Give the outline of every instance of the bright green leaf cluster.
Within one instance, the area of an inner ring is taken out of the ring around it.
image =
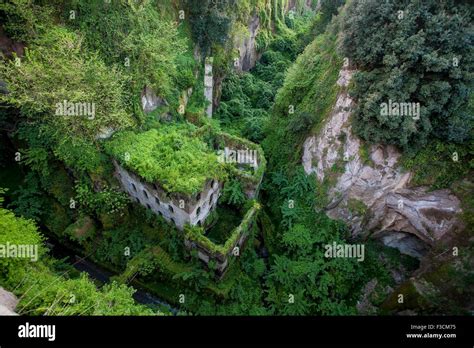
[[[222,178],[224,174],[224,168],[218,161],[217,156],[202,139],[194,136],[194,127],[184,124],[176,124],[174,125],[163,125],[159,128],[140,133],[129,131],[122,132],[114,136],[105,146],[108,152],[112,155],[123,165],[137,174],[148,182],[157,182],[169,192],[177,192],[187,194],[193,194],[202,190],[207,180]]]

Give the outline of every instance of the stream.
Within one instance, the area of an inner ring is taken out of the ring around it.
[[[48,237],[46,244],[51,251],[51,255],[58,259],[61,259],[68,264],[72,266],[78,271],[87,273],[91,279],[98,281],[102,285],[109,283],[112,276],[117,275],[112,272],[88,260],[85,260],[72,250],[61,244],[56,240]],[[127,284],[135,290],[133,297],[136,302],[145,305],[154,310],[164,307],[170,311],[174,316],[180,311],[165,301],[156,297],[145,290],[135,285]]]

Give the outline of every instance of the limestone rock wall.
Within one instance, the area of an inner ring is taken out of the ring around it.
[[[380,239],[386,244],[397,248],[404,253],[419,257],[423,254],[424,250],[460,227],[458,215],[461,211],[460,202],[457,197],[448,190],[440,190],[429,192],[426,187],[409,187],[412,173],[403,171],[397,164],[401,154],[394,146],[380,145],[372,145],[364,150],[362,141],[353,134],[349,120],[354,103],[346,90],[354,71],[347,69],[342,69],[337,83],[341,88],[335,105],[320,133],[307,138],[304,144],[302,163],[307,174],[314,173],[319,181],[327,179],[329,171],[334,165],[341,165],[345,168],[328,191],[329,202],[326,208],[329,217],[346,221],[351,228],[353,236],[358,236],[366,232]],[[363,157],[362,152],[366,151],[367,155]]]
[[[8,316],[17,315],[19,314],[15,313],[15,309],[18,303],[18,300],[16,296],[12,293],[7,291],[1,287],[0,288],[0,316]]]
[[[152,111],[162,105],[166,105],[166,101],[160,97],[156,95],[156,94],[151,87],[147,86],[145,86],[141,94],[141,99],[143,111],[147,113]]]
[[[260,21],[259,17],[255,13],[250,19],[248,26],[248,37],[244,38],[238,47],[239,55],[239,64],[237,68],[238,71],[248,71],[254,67],[259,57],[256,46],[256,37],[258,33],[260,26]]]

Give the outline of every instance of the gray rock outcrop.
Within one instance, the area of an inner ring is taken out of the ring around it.
[[[355,104],[347,92],[347,87],[354,71],[347,69],[342,69],[337,83],[341,88],[332,111],[320,132],[307,138],[303,146],[302,163],[307,174],[314,173],[319,181],[329,180],[329,176],[334,176],[333,166],[344,167],[338,177],[332,179],[328,192],[329,202],[326,207],[327,213],[331,218],[344,220],[351,228],[353,236],[363,236],[367,233],[382,240],[385,244],[394,247],[407,254],[419,257],[434,243],[444,238],[460,226],[458,215],[461,211],[460,202],[457,197],[448,190],[428,191],[427,187],[409,187],[412,173],[403,171],[397,164],[401,154],[394,146],[380,144],[367,146],[352,132],[350,121],[351,111]]]
[[[238,71],[248,71],[254,67],[259,57],[257,52],[256,41],[256,37],[258,33],[260,26],[260,21],[259,17],[255,13],[250,19],[248,26],[248,36],[243,39],[238,46],[239,56],[239,65],[236,67]]]
[[[18,300],[16,296],[12,293],[7,291],[1,287],[0,288],[0,316],[4,316],[19,315],[13,311],[15,310],[15,309],[18,303]]]
[[[148,86],[145,86],[141,94],[141,99],[143,111],[147,113],[150,112],[163,105],[167,105],[166,101],[160,97],[156,95],[156,94],[153,90],[153,89]]]

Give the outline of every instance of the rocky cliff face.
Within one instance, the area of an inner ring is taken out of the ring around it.
[[[376,238],[380,238],[384,244],[398,249],[403,253],[420,258],[428,248],[440,240],[446,238],[461,225],[458,215],[461,211],[460,202],[449,190],[428,191],[427,187],[409,187],[412,173],[403,171],[397,164],[401,154],[394,146],[374,145],[368,147],[356,136],[352,132],[349,120],[354,102],[347,93],[347,87],[354,71],[342,69],[337,83],[342,88],[332,111],[320,132],[307,138],[304,144],[303,165],[307,174],[314,173],[319,181],[328,180],[333,166],[344,167],[336,179],[332,178],[328,193],[329,202],[326,207],[328,216],[335,219],[341,219],[348,223],[351,228],[353,236],[365,236],[369,234]]]
[[[5,290],[1,287],[0,288],[0,316],[17,315],[14,311],[18,303],[18,300],[16,296],[12,293]]]
[[[238,64],[235,68],[237,72],[248,71],[254,67],[255,67],[257,61],[260,57],[260,55],[257,51],[256,42],[256,38],[260,28],[260,20],[257,14],[254,14],[250,19],[247,27],[248,31],[248,35],[240,41],[236,39],[232,48],[236,48],[239,53],[239,60]],[[222,84],[226,76],[217,74],[213,76],[213,107],[215,110],[219,106],[222,90]]]
[[[253,15],[250,19],[248,26],[248,36],[243,39],[238,48],[239,54],[239,65],[236,70],[243,71],[248,71],[254,67],[258,58],[258,55],[256,45],[256,37],[258,33],[260,26],[260,20],[258,15]]]
[[[160,97],[156,95],[152,88],[148,87],[150,86],[145,86],[143,90],[142,89],[141,97],[142,107],[145,113],[151,112],[160,106],[165,105],[166,105],[166,101]]]

